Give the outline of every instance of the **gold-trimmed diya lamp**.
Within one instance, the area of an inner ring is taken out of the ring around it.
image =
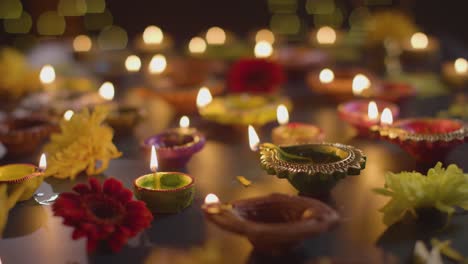
[[[468,86],[468,63],[466,59],[462,58],[458,58],[452,62],[447,62],[442,65],[442,72],[444,80],[452,86],[452,87],[460,89],[467,88]]]
[[[205,136],[196,129],[189,127],[190,121],[187,116],[183,116],[180,120],[179,124],[180,128],[174,128],[166,130],[158,134],[145,139],[142,144],[144,149],[155,147],[163,167],[172,169],[177,168],[184,168],[193,155],[198,152],[201,151],[204,146],[206,141]]]
[[[379,124],[379,120],[381,115],[385,115],[384,119],[384,120],[389,118],[386,115],[390,115],[392,120],[395,119],[399,116],[399,107],[396,105],[388,102],[377,100],[358,99],[346,102],[339,105],[337,109],[339,117],[346,122],[355,128],[359,136],[370,136],[371,132],[371,127]]]
[[[447,154],[455,147],[468,141],[468,125],[462,121],[454,119],[432,118],[411,118],[407,119],[401,119],[394,123],[388,122],[379,126],[373,126],[371,129],[376,135],[383,139],[396,144],[413,156],[417,161],[425,163],[435,163],[444,160]]]
[[[213,194],[208,194],[202,207],[206,218],[219,227],[227,231],[246,237],[252,244],[255,250],[269,254],[279,254],[292,250],[304,240],[326,232],[332,229],[338,222],[340,217],[337,212],[325,204],[317,200],[310,198],[275,193],[270,195],[234,201],[228,204],[221,203],[218,197]]]
[[[286,146],[278,146],[271,143],[261,143],[255,129],[250,125],[248,129],[249,139],[249,144],[252,151],[259,151],[260,155],[260,166],[269,174],[286,179],[302,194],[313,196],[326,196],[339,180],[349,175],[359,175],[361,170],[365,169],[366,157],[362,151],[354,147],[336,143],[317,143],[301,144]]]
[[[193,200],[195,189],[195,179],[190,175],[180,172],[158,172],[158,162],[157,153],[153,145],[151,148],[151,153],[150,166],[152,173],[139,176],[134,182],[134,193],[137,199],[144,201],[146,205],[153,213],[160,214],[170,214],[177,213],[190,206]]]
[[[271,133],[271,137],[274,144],[279,145],[289,145],[301,143],[306,143],[321,142],[325,139],[325,135],[321,128],[314,125],[303,123],[297,122],[289,123],[289,113],[286,106],[280,104],[277,108],[277,120],[280,125],[274,128]]]

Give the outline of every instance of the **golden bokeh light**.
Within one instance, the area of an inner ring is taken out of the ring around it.
[[[468,71],[468,63],[466,59],[462,58],[459,58],[455,60],[454,64],[454,68],[456,72],[456,73],[461,74],[467,73]]]
[[[145,44],[149,44],[151,45],[156,44],[160,44],[162,43],[164,39],[164,35],[162,30],[158,27],[153,25],[149,25],[151,26],[146,27],[143,33],[142,37]]]
[[[87,4],[85,0],[59,0],[57,10],[59,15],[64,16],[80,16],[84,15],[87,11]]]
[[[271,56],[273,52],[273,48],[271,44],[269,42],[265,41],[260,41],[255,44],[254,50],[254,54],[256,58],[267,58]]]
[[[3,23],[4,25],[5,32],[15,34],[22,34],[29,33],[32,27],[33,22],[31,17],[29,13],[23,11],[19,18],[11,19],[4,19]]]
[[[128,41],[128,37],[127,33],[123,28],[116,26],[110,26],[105,28],[99,33],[98,38],[98,44],[101,49],[106,50],[117,50],[126,48]]]
[[[106,7],[106,1],[104,0],[86,0],[87,11],[85,12],[90,13],[102,13],[105,11]]]
[[[47,35],[45,36],[54,35],[61,35],[65,32],[66,24],[64,17],[59,15],[57,12],[53,11],[49,11],[42,13],[39,17],[37,21],[37,30],[40,35]]]
[[[336,33],[334,29],[328,26],[324,26],[319,29],[316,34],[316,39],[319,44],[334,44],[336,40]]]
[[[358,95],[362,94],[364,90],[369,89],[371,85],[371,83],[368,77],[363,74],[356,74],[352,81],[352,91],[354,95]]]
[[[319,79],[321,83],[329,83],[333,82],[333,81],[335,77],[333,71],[331,69],[325,68],[326,69],[322,69],[319,74]]]
[[[188,45],[188,48],[191,53],[198,54],[204,53],[207,47],[206,43],[204,39],[200,37],[193,37],[190,41]]]
[[[415,49],[424,49],[428,47],[429,41],[427,35],[421,32],[417,32],[412,35],[410,40],[411,46]]]
[[[43,84],[50,84],[54,82],[56,78],[56,75],[54,67],[48,64],[46,65],[45,65],[41,68],[39,76],[40,80]]]
[[[128,72],[137,72],[140,70],[141,66],[142,65],[141,60],[138,56],[134,55],[131,55],[127,57],[125,61],[125,66]]]
[[[206,40],[209,45],[222,45],[225,43],[226,39],[226,34],[224,30],[222,28],[218,27],[215,26],[208,29],[205,36]]]
[[[167,66],[167,61],[164,55],[160,54],[157,54],[153,56],[148,66],[148,71],[152,74],[159,74],[165,71],[165,70]]]
[[[86,29],[90,31],[100,30],[104,28],[113,24],[113,16],[110,11],[106,9],[102,12],[98,13],[87,13],[84,17],[84,24]]]
[[[79,35],[75,37],[73,41],[73,48],[75,52],[87,52],[91,50],[92,46],[92,41],[90,37],[86,35]]]
[[[265,41],[271,44],[274,44],[275,40],[275,37],[272,31],[268,29],[262,29],[258,31],[257,32],[255,36],[255,40],[256,42]]]

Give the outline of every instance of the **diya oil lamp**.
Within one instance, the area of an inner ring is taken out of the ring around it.
[[[292,104],[288,98],[286,97],[275,95],[232,94],[213,98],[209,89],[200,89],[197,99],[197,103],[199,114],[204,118],[213,122],[225,125],[246,126],[250,124],[257,126],[261,126],[276,119],[276,108],[282,104],[290,109]]]
[[[433,63],[437,60],[439,53],[439,44],[436,38],[429,37],[425,34],[421,32],[417,32],[412,35],[410,39],[402,44],[402,50],[401,59],[404,64],[416,64],[429,63]]]
[[[277,145],[288,145],[302,143],[306,143],[319,142],[323,141],[325,136],[321,128],[313,125],[302,123],[297,122],[289,123],[289,114],[287,108],[283,105],[279,105],[277,108],[277,120],[280,126],[274,128],[271,135],[273,143]]]
[[[151,25],[146,27],[143,33],[136,38],[135,43],[135,49],[143,56],[148,56],[155,53],[166,51],[172,48],[173,44],[172,38],[163,32],[159,26]]]
[[[462,58],[458,58],[453,62],[448,62],[442,65],[442,70],[443,76],[447,83],[451,84],[453,87],[458,88],[462,88],[467,87],[468,83],[468,63],[466,59]]]
[[[402,119],[392,124],[392,120],[384,122],[379,126],[372,127],[372,129],[380,138],[396,144],[405,150],[419,161],[427,163],[434,163],[443,160],[450,151],[455,147],[462,144],[468,140],[468,125],[458,120],[453,119],[431,118],[413,118],[411,119]],[[382,114],[382,122],[384,118]]]
[[[374,101],[363,99],[355,100],[340,104],[338,107],[338,113],[340,118],[352,126],[357,130],[358,134],[362,136],[366,136],[370,135],[370,129],[371,127],[379,124],[380,111],[384,111],[380,109],[389,109],[393,119],[397,118],[399,114],[399,108],[397,105],[383,101],[378,100]]]
[[[0,166],[0,184],[7,184],[8,189],[8,193],[12,196],[11,198],[17,200],[10,201],[10,205],[12,208],[17,201],[22,201],[29,200],[42,183],[44,178],[44,172],[47,166],[47,162],[45,154],[41,154],[39,165],[38,167],[32,164],[11,164]],[[18,192],[19,197],[13,197],[15,193],[18,189],[23,189],[19,194]]]
[[[225,230],[246,237],[252,244],[255,250],[269,254],[275,254],[287,252],[297,246],[304,240],[328,231],[334,227],[339,221],[339,216],[337,212],[325,204],[317,200],[310,198],[275,193],[270,195],[234,201],[229,204],[221,203],[216,195],[212,194],[208,194],[202,207],[206,218],[213,223]]]
[[[301,144],[286,146],[278,146],[271,143],[261,143],[258,136],[253,127],[249,126],[249,143],[252,151],[259,151],[261,167],[271,175],[275,175],[279,178],[285,178],[302,194],[313,196],[323,196],[328,194],[338,181],[349,175],[359,175],[361,170],[365,169],[366,157],[362,151],[354,147],[335,143],[317,143]]]
[[[134,182],[134,192],[137,199],[144,201],[149,209],[154,213],[160,213],[164,214],[177,213],[191,205],[193,200],[195,190],[194,186],[195,180],[192,176],[179,172],[158,172],[158,161],[156,151],[154,145],[151,148],[151,157],[150,166],[152,173],[138,177]]]
[[[7,154],[13,156],[28,155],[34,153],[47,138],[54,132],[58,130],[58,125],[49,118],[41,115],[29,115],[22,117],[8,117],[0,121],[0,141],[7,149]]]
[[[206,141],[205,136],[196,129],[189,127],[190,123],[189,118],[183,115],[179,123],[180,127],[166,130],[159,134],[150,137],[144,140],[143,147],[147,149],[155,145],[162,166],[166,168],[182,168],[186,166],[187,162],[191,159],[192,155],[200,151],[204,146]]]

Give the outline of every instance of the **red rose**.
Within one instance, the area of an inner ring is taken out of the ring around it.
[[[230,92],[237,93],[270,93],[276,91],[279,87],[279,85],[283,83],[285,79],[285,75],[281,66],[271,61],[264,59],[243,59],[238,61],[233,65],[228,74],[228,87]]]
[[[88,252],[94,252],[101,241],[105,242],[113,252],[119,252],[128,239],[136,235],[145,228],[149,227],[153,217],[151,213],[143,202],[131,200],[133,195],[131,191],[123,187],[122,183],[116,179],[110,178],[105,181],[102,187],[98,180],[91,178],[88,185],[84,184],[77,184],[73,189],[75,192],[62,193],[53,205],[53,209],[54,215],[63,217],[64,224],[75,228],[72,237],[75,240],[83,237],[87,237],[87,248]]]

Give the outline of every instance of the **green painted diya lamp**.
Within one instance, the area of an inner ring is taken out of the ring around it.
[[[287,97],[275,95],[263,95],[241,94],[233,94],[229,95],[217,97],[201,105],[197,103],[200,115],[206,119],[224,125],[233,125],[246,126],[250,124],[257,126],[262,126],[272,121],[276,120],[276,110],[279,105],[284,104],[290,111],[292,107],[292,103]]]
[[[137,199],[144,201],[149,209],[154,213],[169,214],[178,213],[192,204],[195,190],[194,185],[195,181],[192,176],[179,172],[157,172],[157,158],[155,148],[152,146],[151,161],[151,169],[153,173],[148,174],[138,177],[134,182],[134,192]]]

